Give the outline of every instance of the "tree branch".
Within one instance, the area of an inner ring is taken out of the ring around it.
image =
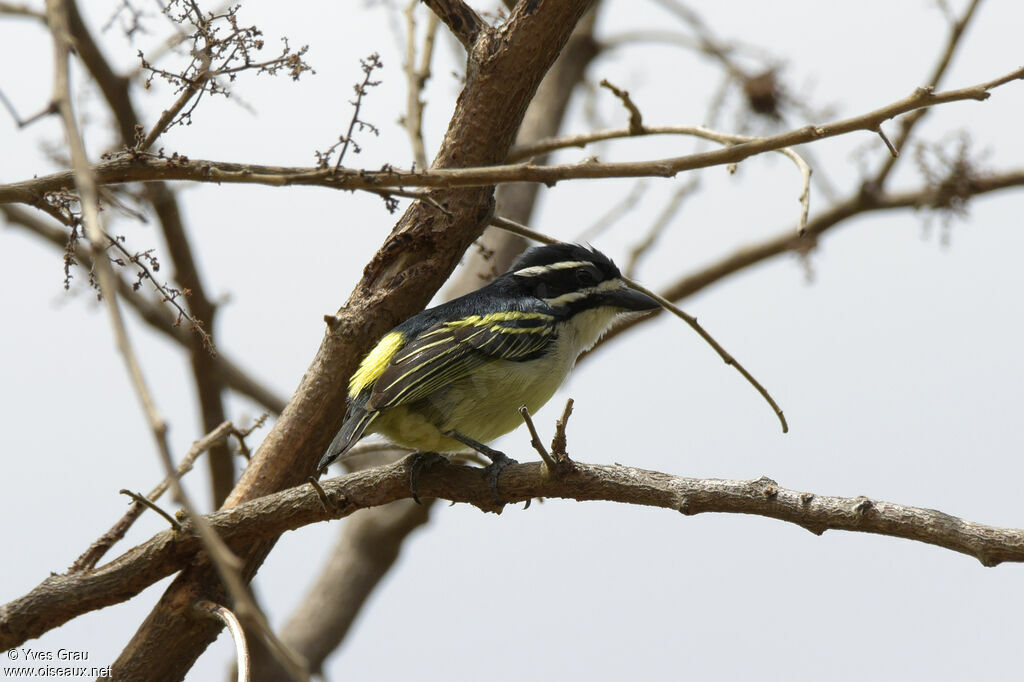
[[[468,52],[472,54],[473,48],[480,34],[491,31],[491,27],[470,7],[462,0],[422,0],[451,31]]]
[[[347,190],[375,190],[410,187],[458,188],[487,186],[510,182],[535,182],[551,185],[563,180],[633,177],[673,177],[682,171],[739,162],[757,154],[862,130],[873,132],[884,121],[908,112],[945,103],[968,100],[985,101],[993,88],[1024,78],[1024,66],[1000,77],[973,86],[934,94],[929,88],[918,88],[908,97],[865,114],[819,126],[807,126],[769,137],[756,138],[717,150],[650,161],[599,163],[591,161],[540,167],[529,163],[478,167],[439,167],[423,171],[388,169],[377,171],[342,168],[338,170],[257,165],[189,159],[181,156],[166,158],[143,154],[125,155],[93,166],[92,170],[100,185],[161,180],[184,180],[200,182],[254,184],[274,186],[305,185]],[[19,202],[31,204],[46,193],[67,189],[72,181],[71,172],[65,171],[29,180],[0,186],[0,203]],[[589,142],[601,138],[590,136]]]
[[[708,512],[750,514],[790,522],[819,535],[828,529],[877,534],[919,541],[971,556],[990,567],[1005,562],[1024,562],[1024,529],[1000,528],[968,521],[938,511],[859,497],[827,496],[783,488],[768,478],[747,481],[689,478],[624,466],[571,463],[566,471],[552,477],[542,461],[511,465],[502,470],[499,495],[510,504],[539,497],[612,502],[664,508],[690,515]],[[0,608],[0,649],[12,648],[86,612],[123,601],[191,562],[201,544],[191,523],[184,534],[165,530],[111,562],[90,572],[50,576],[28,594]],[[334,507],[326,510],[312,487],[302,485],[204,516],[209,525],[233,547],[245,546],[315,522],[346,517],[358,510],[411,498],[408,482],[412,456],[398,462],[321,482]],[[477,468],[455,464],[439,464],[423,471],[417,483],[421,496],[471,504],[485,511],[497,511],[488,481]]]

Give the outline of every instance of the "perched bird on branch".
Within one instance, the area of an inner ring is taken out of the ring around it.
[[[523,254],[508,271],[480,289],[409,318],[379,340],[350,378],[348,411],[344,423],[319,463],[320,474],[365,435],[379,432],[396,443],[424,452],[447,453],[472,449],[488,457],[492,489],[502,468],[514,460],[485,444],[509,432],[523,422],[518,407],[525,405],[531,414],[544,405],[566,379],[580,354],[594,345],[620,315],[659,308],[657,300],[626,285],[613,261],[597,250],[569,243],[534,247]]]

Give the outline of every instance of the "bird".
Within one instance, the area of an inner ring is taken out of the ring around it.
[[[531,415],[541,408],[565,381],[581,354],[592,347],[619,317],[660,308],[658,300],[628,285],[611,259],[593,247],[561,243],[534,247],[521,254],[508,271],[477,290],[414,315],[383,336],[364,357],[349,381],[347,411],[342,426],[317,465],[320,476],[366,434],[382,434],[397,444],[424,453],[457,453],[470,448],[492,460],[488,470],[493,493],[501,469],[515,460],[485,445],[519,426],[523,421],[519,409],[524,404]]]

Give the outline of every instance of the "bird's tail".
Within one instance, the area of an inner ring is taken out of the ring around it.
[[[379,413],[375,411],[368,411],[360,407],[352,407],[344,423],[319,462],[317,469],[322,474],[330,464],[344,456],[356,442],[358,442],[366,430]]]

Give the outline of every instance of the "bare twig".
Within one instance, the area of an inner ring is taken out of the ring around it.
[[[379,130],[373,125],[359,118],[364,98],[372,87],[376,87],[381,82],[372,80],[372,76],[375,71],[383,67],[378,54],[374,53],[365,59],[360,59],[361,69],[364,74],[362,82],[355,85],[354,90],[356,97],[351,103],[353,107],[353,112],[346,133],[340,137],[338,141],[324,152],[316,152],[319,167],[325,168],[329,166],[331,153],[340,145],[341,147],[332,172],[337,173],[351,144],[355,154],[361,151],[359,145],[353,141],[353,135],[357,127],[361,130],[367,129],[375,135],[379,135]]]
[[[251,674],[250,667],[250,657],[244,631],[240,621],[230,609],[206,600],[201,600],[195,604],[198,611],[221,620],[230,632],[235,646],[236,653],[237,682],[249,682]]]
[[[889,151],[892,158],[896,160],[899,156],[899,151],[886,135],[882,127],[880,126],[874,130],[883,141]]]
[[[201,51],[199,57],[201,61],[201,67],[197,75],[187,83],[175,101],[169,108],[164,110],[157,121],[149,132],[139,144],[137,148],[142,151],[149,150],[162,133],[166,131],[177,118],[193,98],[204,92],[207,84],[213,76],[210,70],[211,64],[211,57],[208,51]]]
[[[170,304],[178,312],[178,321],[183,319],[188,321],[192,329],[201,339],[206,350],[215,355],[216,351],[211,335],[204,329],[202,321],[195,317],[177,302],[180,292],[176,289],[172,291],[165,285],[160,283],[154,276],[150,269],[139,255],[131,253],[122,243],[119,239],[105,233],[110,245],[120,252],[129,262],[140,270],[145,279],[149,280],[153,287],[162,296],[162,301]]]
[[[127,489],[121,489],[118,493],[128,496],[139,505],[152,510],[167,520],[174,530],[179,531],[183,529],[182,525],[172,516],[157,505],[139,493],[136,493]]]
[[[22,129],[39,120],[49,115],[58,113],[56,103],[52,100],[44,107],[39,111],[22,120],[13,105],[0,88],[0,101],[8,111],[18,128]]]
[[[806,228],[809,215],[810,201],[810,189],[812,170],[810,166],[801,155],[796,153],[792,148],[783,148],[778,151],[792,160],[801,174],[802,182],[802,189],[798,199],[801,205],[801,209],[798,220],[798,234],[803,234]]]
[[[521,405],[519,410],[531,436],[531,444],[538,453],[550,471],[554,471],[556,463],[544,447],[534,424],[532,418],[526,405]]]
[[[629,113],[629,122],[628,129],[630,135],[643,135],[644,129],[641,112],[630,96],[628,91],[623,90],[610,83],[607,79],[602,79],[598,85],[611,91],[622,103]]]
[[[561,416],[556,422],[556,427],[551,446],[552,452],[555,460],[561,462],[566,462],[570,460],[567,452],[567,444],[566,429],[568,421],[573,411],[574,401],[572,398],[568,398]]]
[[[787,433],[789,429],[782,410],[763,385],[759,382],[698,323],[696,318],[687,314],[667,299],[648,289],[624,276],[624,281],[632,287],[649,295],[656,299],[662,306],[687,323],[719,354],[725,364],[734,367],[762,396],[772,408],[780,422],[783,433]]]

